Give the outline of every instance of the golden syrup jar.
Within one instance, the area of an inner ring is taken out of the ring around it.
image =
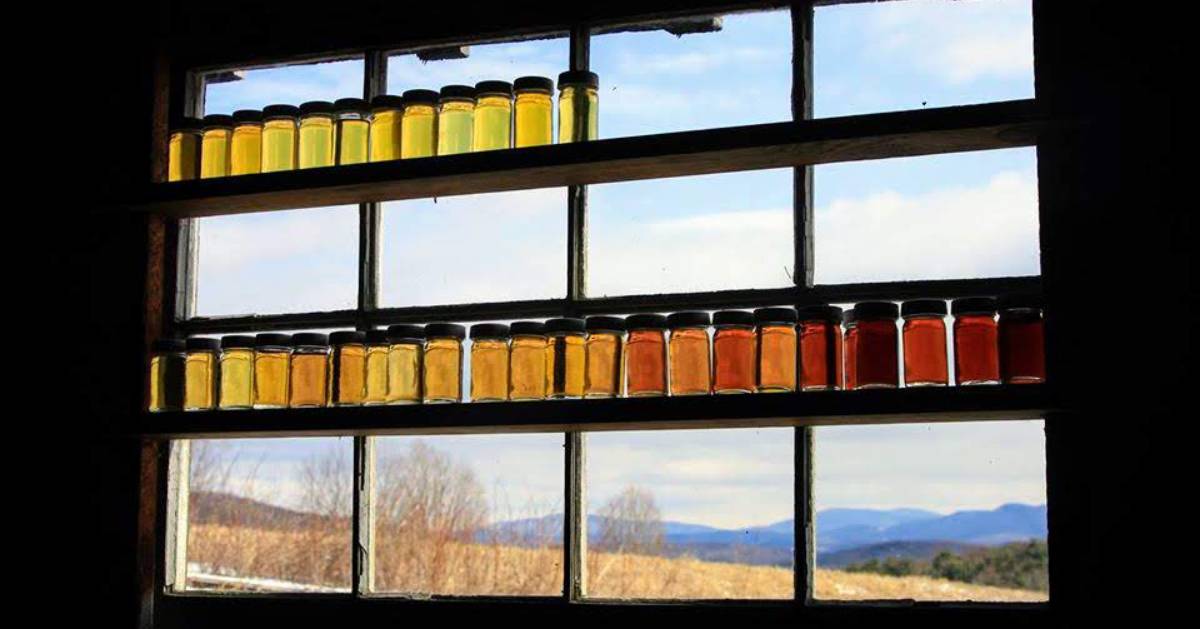
[[[727,310],[714,313],[713,322],[714,330],[712,344],[712,382],[713,392],[718,394],[751,393],[756,391],[757,349],[757,342],[755,320],[753,313],[739,310]]]
[[[220,347],[218,339],[198,337],[186,339],[184,411],[213,410],[216,405],[216,389],[218,378],[217,372],[219,368],[218,357]]]
[[[395,160],[401,158],[401,121],[403,109],[403,99],[397,96],[389,95],[378,95],[371,100],[369,137],[368,141],[369,153],[369,161],[374,162]]]
[[[200,169],[202,136],[201,128],[203,123],[199,120],[194,118],[184,118],[177,127],[170,132],[168,148],[168,164],[167,181],[173,181],[191,180],[198,178]]]
[[[220,114],[212,114],[204,117],[203,122],[200,175],[202,179],[225,177],[230,175],[230,156],[232,135],[234,122],[232,116]]]
[[[364,405],[381,405],[387,403],[388,385],[388,369],[389,341],[386,330],[369,330],[366,334],[366,373]]]
[[[343,98],[334,102],[335,126],[334,136],[336,140],[335,162],[340,165],[364,163],[368,161],[370,128],[367,101],[357,98]]]
[[[433,156],[437,154],[438,122],[437,109],[438,93],[431,90],[418,89],[405,91],[403,97],[404,104],[401,125],[401,159],[407,159]]]
[[[710,342],[708,331],[710,320],[709,314],[700,310],[674,313],[667,317],[667,324],[670,330],[669,352],[670,394],[674,396],[689,395],[706,395],[711,393],[711,375]]]
[[[598,139],[598,76],[594,73],[586,71],[567,71],[558,76],[559,94],[559,126],[558,143],[566,143]]]
[[[553,101],[554,81],[548,77],[526,76],[515,80],[513,84],[515,93],[514,108],[514,146],[518,148],[553,144]]]
[[[466,329],[462,325],[446,323],[434,323],[425,326],[425,344],[422,367],[422,400],[427,403],[437,403],[460,402],[462,398],[462,374],[463,352],[462,342],[466,334]]]
[[[584,320],[575,318],[554,318],[546,321],[547,346],[546,387],[547,397],[551,399],[582,398],[584,392],[585,348],[586,330]]]
[[[303,103],[300,107],[298,169],[326,167],[335,165],[336,138],[334,121],[333,104],[326,101],[311,101]]]
[[[330,334],[329,339],[332,349],[331,403],[335,406],[355,406],[362,405],[366,396],[366,334],[359,331],[341,331]]]
[[[424,343],[425,335],[424,326],[408,324],[391,325],[387,330],[388,347],[387,368],[387,392],[386,403],[391,404],[413,404],[422,402],[422,368],[424,353]]]
[[[253,381],[254,337],[247,335],[232,335],[222,337],[219,372],[218,401],[218,408],[222,410],[248,409],[253,407]]]
[[[471,152],[473,145],[474,116],[476,105],[475,91],[473,87],[462,85],[447,85],[440,90],[437,118],[437,156]]]
[[[290,334],[262,333],[255,336],[255,347],[253,385],[254,394],[253,407],[257,409],[274,408],[282,408],[288,406],[291,348],[292,338]]]
[[[261,166],[261,172],[287,171],[296,169],[298,161],[298,121],[300,114],[299,108],[289,105],[271,105],[263,108],[263,124]]]
[[[238,110],[233,113],[234,125],[230,145],[230,175],[238,175],[257,174],[262,171],[262,154],[263,120],[262,112],[255,110]]]
[[[148,378],[149,392],[148,408],[150,412],[178,411],[183,408],[184,391],[185,387],[184,378],[186,355],[186,342],[178,339],[162,339],[154,342],[151,347]]]
[[[666,317],[656,314],[637,314],[626,318],[628,333],[625,348],[625,388],[627,396],[634,397],[666,396],[668,391],[667,368]]]
[[[769,307],[755,310],[757,353],[756,392],[792,392],[796,390],[797,382],[797,333],[796,328],[797,314],[795,309],[788,307]]]
[[[625,321],[622,317],[604,316],[591,316],[584,321],[587,334],[585,344],[584,398],[607,398],[618,397],[622,394],[624,339]]]
[[[509,374],[509,348],[508,344],[509,326],[504,324],[485,323],[472,325],[470,329],[471,347],[471,402],[487,402],[504,401],[508,399]]]
[[[329,340],[328,335],[319,333],[297,333],[292,336],[293,347],[290,363],[288,406],[293,408],[324,407],[329,405],[331,381],[330,374],[331,368]]]
[[[539,322],[521,321],[510,325],[511,342],[509,369],[509,399],[516,401],[523,400],[538,400],[546,398],[547,386],[547,338],[544,324]]]
[[[472,137],[472,151],[482,151],[512,148],[513,103],[513,85],[504,81],[483,81],[476,84],[476,101]]]

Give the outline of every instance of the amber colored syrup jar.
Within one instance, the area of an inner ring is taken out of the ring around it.
[[[901,315],[904,321],[902,331],[904,374],[905,387],[927,386],[944,386],[949,383],[945,318],[947,309],[945,301],[933,299],[906,300],[901,307]]]
[[[999,308],[999,356],[1002,381],[1007,384],[1034,384],[1044,382],[1046,378],[1045,367],[1045,349],[1043,312],[1039,301],[1027,298],[1011,298],[1001,301]]]
[[[951,311],[955,318],[953,326],[956,382],[960,385],[976,385],[999,384],[1000,378],[998,339],[998,326],[996,320],[996,301],[989,297],[972,297],[952,300]]]
[[[829,305],[816,305],[799,308],[797,312],[799,355],[799,372],[800,390],[805,391],[830,390],[840,389],[843,381],[842,366],[843,356],[843,346],[841,320],[843,312],[841,308]]]
[[[735,310],[717,311],[713,316],[713,323],[715,330],[713,337],[713,391],[720,394],[737,393],[750,393],[756,391],[757,349],[756,322],[753,312]]]
[[[899,382],[898,333],[896,323],[899,313],[899,307],[893,302],[862,302],[854,306],[856,323],[855,366],[855,389],[886,388],[896,388]]]

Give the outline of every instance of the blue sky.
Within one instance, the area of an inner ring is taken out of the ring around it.
[[[1036,158],[1033,148],[818,166],[815,170],[815,278],[822,283],[1038,274]],[[593,186],[589,190],[588,294],[604,295],[785,286],[792,282],[792,171],[784,169]],[[821,117],[1033,97],[1031,20],[1029,0],[981,0],[950,3],[911,1],[818,8],[814,28],[814,115]],[[721,32],[675,37],[659,31],[593,37],[591,66],[600,76],[600,137],[790,120],[790,24],[785,12],[727,16]],[[566,190],[548,189],[384,204],[381,296],[385,306],[424,305],[564,296]],[[818,433],[818,506],[913,506],[941,511],[1045,500],[1041,422],[821,429]],[[754,525],[790,516],[791,441],[787,430],[597,434],[590,452],[591,499],[600,500],[630,482],[653,487],[668,518],[725,526]],[[198,313],[204,315],[286,312],[351,308],[355,298],[357,208],[345,207],[201,219]],[[441,438],[437,442],[477,468],[491,487],[504,487],[510,503],[550,504],[560,489],[561,435]],[[529,74],[555,76],[567,66],[567,40],[555,39],[472,47],[470,59],[422,63],[409,54],[389,61],[389,92]],[[363,67],[359,60],[247,71],[243,80],[208,87],[206,112],[360,95]],[[297,461],[333,445],[348,452],[349,439],[241,442],[246,461],[260,460],[264,496],[279,502],[293,500]]]

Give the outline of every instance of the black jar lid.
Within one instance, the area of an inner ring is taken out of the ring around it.
[[[636,314],[628,316],[625,320],[627,330],[650,329],[667,329],[667,317],[659,314]]]
[[[626,319],[616,316],[590,316],[585,319],[585,329],[590,332],[624,332],[626,329]]]
[[[824,304],[800,307],[797,311],[797,321],[822,321],[832,323],[837,323],[843,320],[844,314],[842,308],[835,306]]]
[[[367,101],[361,98],[350,97],[337,99],[333,104],[335,112],[341,113],[350,112],[355,112],[365,114],[369,107]]]
[[[523,335],[545,335],[546,331],[546,324],[534,321],[519,321],[511,324],[510,328],[510,332],[512,336]]]
[[[848,327],[857,324],[857,315],[852,308],[844,311],[841,318],[842,323],[844,327]]]
[[[256,347],[273,346],[290,346],[292,342],[292,335],[283,333],[260,333],[255,336],[255,343]]]
[[[252,123],[261,123],[263,119],[263,111],[251,109],[241,109],[233,112],[232,117],[235,123],[239,124]]]
[[[442,87],[439,92],[439,100],[474,100],[477,94],[474,87],[466,85],[453,84]]]
[[[207,128],[216,127],[232,127],[234,123],[234,119],[233,116],[222,114],[210,114],[203,117],[202,121],[203,127]]]
[[[220,345],[222,349],[252,349],[255,345],[256,340],[254,336],[250,335],[227,335],[220,338]]]
[[[366,331],[366,342],[371,345],[387,345],[389,338],[387,330],[379,329],[375,329]]]
[[[395,324],[387,328],[388,341],[395,341],[407,339],[410,340],[419,340],[425,338],[426,334],[426,326],[415,324]]]
[[[316,100],[302,103],[299,107],[300,115],[304,116],[316,114],[332,114],[334,110],[334,104],[328,101]]]
[[[707,326],[712,322],[709,313],[702,311],[683,311],[670,314],[666,319],[667,325],[671,329],[703,326]]]
[[[159,339],[152,342],[151,347],[151,351],[156,352],[183,352],[186,348],[186,342],[182,339]]]
[[[172,125],[171,132],[199,132],[204,125],[203,121],[201,119],[192,117],[183,117],[175,120],[175,121]]]
[[[370,102],[370,108],[375,109],[393,108],[397,109],[402,108],[404,101],[403,97],[394,95],[381,94],[372,98]]]
[[[205,337],[192,337],[185,340],[185,344],[188,351],[217,351],[220,347],[220,340],[215,338]]]
[[[354,330],[335,331],[329,335],[329,341],[331,345],[358,344],[363,344],[366,340],[366,336],[365,332]]]
[[[312,333],[305,332],[292,335],[292,346],[327,346],[330,342],[330,336],[323,333]]]
[[[426,89],[410,89],[402,93],[402,99],[405,105],[427,105],[431,106],[436,104],[439,97],[438,91]]]
[[[756,318],[753,312],[741,310],[722,310],[714,313],[712,317],[712,323],[717,326],[728,325],[753,326],[756,322]]]
[[[463,325],[451,323],[429,323],[424,328],[425,338],[449,337],[462,340],[466,335],[466,329]]]
[[[955,315],[968,315],[972,314],[985,315],[991,315],[996,313],[997,307],[997,303],[995,299],[991,297],[967,297],[953,300],[951,303],[951,312]]]
[[[513,84],[506,81],[496,80],[487,80],[476,83],[474,89],[477,96],[492,95],[502,95],[512,97],[513,93]]]
[[[560,73],[558,80],[559,88],[572,85],[585,85],[589,87],[598,88],[599,80],[597,73],[587,71],[568,71]]]
[[[904,301],[901,306],[901,315],[906,318],[913,316],[943,316],[947,314],[947,307],[944,300],[936,299],[917,299]]]
[[[582,333],[586,331],[586,324],[585,319],[569,317],[553,318],[549,319],[545,322],[545,326],[547,333]]]
[[[856,318],[860,321],[868,319],[896,319],[899,315],[899,307],[894,302],[880,301],[858,302],[854,307],[856,314]]]
[[[1007,295],[997,299],[997,307],[999,311],[1022,310],[1031,310],[1040,311],[1044,308],[1044,303],[1040,296],[1025,294],[1023,295]]]
[[[284,104],[274,104],[263,107],[262,114],[264,118],[281,117],[290,117],[294,118],[299,116],[301,112],[300,108],[292,105]]]
[[[797,320],[797,313],[796,309],[789,307],[766,307],[754,310],[753,313],[755,320],[758,324],[794,324]]]
[[[504,338],[508,336],[510,329],[507,324],[493,323],[481,323],[470,326],[470,337],[473,339],[493,339]]]
[[[549,93],[553,92],[555,83],[552,78],[539,76],[523,76],[514,80],[513,87],[516,91],[539,91]]]

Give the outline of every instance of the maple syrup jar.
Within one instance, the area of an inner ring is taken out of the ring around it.
[[[220,348],[219,340],[214,338],[197,337],[187,339],[186,346],[184,411],[210,410],[216,407],[218,372],[219,367],[218,356]]]
[[[293,345],[290,366],[288,406],[294,408],[323,407],[329,405],[330,395],[330,351],[328,335],[319,333],[297,333],[292,336]]]
[[[510,326],[511,342],[509,357],[509,398],[514,401],[545,399],[547,390],[547,368],[552,359],[547,354],[547,339],[545,326],[542,322],[526,321],[517,321]]]
[[[672,396],[693,395],[706,395],[711,393],[711,376],[710,345],[708,330],[711,321],[708,313],[699,311],[688,311],[670,314],[667,318],[667,324],[670,329],[669,353],[670,391]]]
[[[471,402],[494,402],[508,400],[509,372],[509,352],[508,337],[510,332],[509,325],[494,323],[473,324],[470,329],[471,345]]]
[[[757,325],[757,392],[792,392],[796,390],[797,376],[797,311],[789,307],[771,307],[755,310],[754,314]]]
[[[422,398],[422,367],[424,355],[425,327],[411,324],[399,324],[390,326],[387,331],[389,345],[388,360],[387,404],[413,404],[420,403]]]
[[[739,393],[750,393],[756,391],[757,343],[755,328],[755,315],[751,312],[736,310],[717,311],[713,316],[713,324],[715,328],[713,339],[713,391],[718,394]]]
[[[1001,381],[998,352],[998,328],[996,320],[996,301],[989,297],[973,297],[953,300],[950,310],[954,316],[954,338],[956,382],[960,385],[980,385],[997,384]]]
[[[665,334],[667,323],[666,317],[656,314],[638,314],[627,317],[625,321],[629,333],[625,347],[626,394],[631,397],[663,396],[667,394],[667,350]]]
[[[201,128],[203,124],[199,119],[191,118],[185,118],[180,121],[179,125],[170,132],[168,151],[168,181],[192,180],[198,178],[200,171],[202,136]]]
[[[898,335],[896,323],[899,313],[899,307],[893,302],[862,302],[854,306],[857,331],[855,349],[855,389],[894,388],[899,384],[898,349]]]
[[[184,376],[186,356],[186,342],[179,339],[162,339],[152,343],[149,371],[150,400],[149,401],[149,412],[177,411],[182,409],[184,393]]]
[[[932,299],[909,300],[902,304],[901,313],[904,320],[903,329],[903,351],[905,386],[944,386],[948,384],[948,369],[945,318],[947,310],[945,301]]]
[[[799,379],[801,391],[837,390],[842,387],[842,331],[841,327],[842,309],[835,306],[825,305],[816,305],[799,308],[797,317],[799,332]]]
[[[270,408],[281,408],[287,406],[288,400],[292,336],[288,334],[272,333],[262,333],[255,336],[254,372],[253,377],[254,399],[253,405],[255,409]]]
[[[624,340],[626,323],[624,318],[612,316],[592,316],[585,320],[587,335],[585,343],[585,371],[584,396],[588,398],[606,398],[617,397],[621,395]]]
[[[334,406],[356,406],[364,403],[366,395],[366,333],[359,331],[340,331],[329,334],[329,341],[333,348],[333,354],[331,384],[332,392],[330,398]]]
[[[1039,301],[1027,298],[1011,298],[1000,301],[999,309],[999,356],[1002,381],[1006,384],[1032,384],[1045,382],[1044,335],[1044,323],[1041,305]]]
[[[585,337],[586,333],[584,320],[576,318],[556,318],[545,321],[545,329],[547,334],[546,391],[547,399],[582,398],[584,389]]]
[[[462,363],[463,351],[462,342],[466,334],[466,329],[463,325],[448,323],[431,323],[424,327],[425,342],[422,360],[422,400],[428,403],[441,403],[460,402],[462,398]]]

